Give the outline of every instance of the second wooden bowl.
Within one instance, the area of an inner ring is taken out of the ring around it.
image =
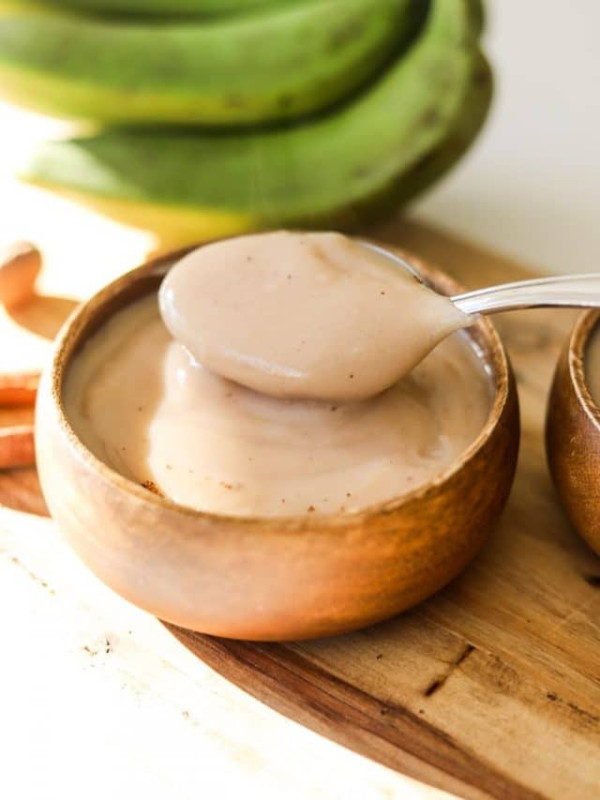
[[[546,448],[549,465],[557,491],[571,520],[582,536],[595,551],[600,555],[600,408],[593,399],[588,384],[586,369],[586,353],[592,337],[600,334],[600,312],[591,310],[580,317],[560,356],[555,373],[548,405],[546,424]]]
[[[172,623],[219,636],[261,640],[310,638],[346,632],[391,616],[423,600],[456,576],[480,549],[500,515],[513,481],[519,438],[518,405],[513,377],[502,346],[492,325],[484,319],[469,331],[481,354],[481,368],[488,371],[495,391],[487,424],[463,456],[424,487],[359,513],[271,518],[235,518],[192,510],[153,494],[115,472],[89,452],[75,434],[66,415],[62,395],[63,377],[84,343],[117,311],[158,288],[164,275],[182,252],[153,261],[113,282],[83,306],[67,324],[56,343],[51,366],[42,379],[37,409],[36,440],[39,474],[48,506],[80,558],[107,584],[137,605]],[[440,290],[455,294],[459,288],[442,273],[420,265]]]

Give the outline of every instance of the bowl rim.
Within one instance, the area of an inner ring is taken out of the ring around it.
[[[464,329],[478,358],[482,360],[482,370],[487,373],[493,394],[489,412],[481,431],[459,457],[425,483],[408,492],[353,512],[264,516],[233,515],[199,510],[154,493],[126,477],[94,455],[80,439],[68,419],[62,395],[63,380],[70,362],[68,357],[76,353],[90,308],[94,306],[96,315],[100,307],[143,278],[161,275],[170,265],[191,251],[210,243],[202,242],[152,257],[107,284],[76,308],[63,325],[55,341],[48,368],[50,397],[60,430],[75,454],[78,462],[83,463],[113,488],[133,497],[136,501],[209,523],[276,529],[280,532],[310,531],[324,531],[347,528],[349,524],[360,526],[376,517],[387,516],[412,503],[424,501],[464,468],[487,443],[502,418],[511,394],[511,370],[507,355],[499,335],[488,318],[480,317],[470,328]],[[386,247],[407,258],[433,282],[437,289],[449,295],[457,294],[464,289],[440,268],[395,245],[384,243]],[[129,299],[123,307],[135,301]],[[360,236],[363,241],[372,241]]]
[[[587,348],[592,337],[600,325],[600,310],[590,309],[581,314],[575,324],[568,341],[568,366],[569,374],[574,391],[578,401],[588,418],[600,433],[600,405],[594,399],[587,384],[585,358]]]

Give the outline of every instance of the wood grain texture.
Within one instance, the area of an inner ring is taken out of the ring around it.
[[[39,372],[33,372],[19,373],[11,372],[7,374],[0,372],[0,407],[13,406],[20,406],[27,407],[32,406],[35,402],[39,380]]]
[[[0,304],[7,308],[15,308],[29,301],[34,293],[35,283],[42,267],[40,251],[29,242],[19,241],[4,247],[0,247]]]
[[[553,381],[547,417],[546,435],[549,464],[555,485],[570,518],[583,537],[596,552],[600,554],[600,412],[592,398],[585,379],[585,351],[591,336],[596,330],[600,316],[597,311],[591,311],[581,317],[561,353]]]
[[[0,428],[0,469],[28,467],[35,465],[36,461],[35,457],[34,440],[34,429],[32,425],[24,424],[26,425],[13,425],[7,428]]]
[[[600,562],[570,527],[552,486],[544,456],[543,431],[546,400],[555,363],[576,315],[568,311],[539,311],[502,316],[497,323],[511,356],[519,384],[523,441],[515,484],[499,530],[468,569],[447,588],[409,613],[357,633],[308,643],[256,644],[209,638],[171,627],[172,633],[192,651],[238,685],[290,717],[374,759],[462,797],[567,800],[590,800],[600,795]],[[393,223],[371,233],[375,236],[403,246],[440,265],[469,287],[527,276],[525,271],[501,258],[422,226]],[[31,470],[0,476],[0,502],[34,509],[39,502]]]

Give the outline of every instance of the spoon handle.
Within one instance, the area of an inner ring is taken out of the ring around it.
[[[556,306],[589,308],[600,307],[600,273],[551,277],[515,282],[477,290],[454,296],[452,300],[459,309],[468,314],[483,314],[536,307],[551,307]]]

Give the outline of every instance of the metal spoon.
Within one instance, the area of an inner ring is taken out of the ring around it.
[[[600,307],[600,274],[586,274],[548,277],[508,283],[467,292],[450,298],[455,305],[466,314],[487,314],[504,311],[540,307],[576,307],[587,308]],[[384,248],[364,241],[365,246],[383,256],[408,272],[421,283],[433,289],[427,280],[416,268],[403,258]]]

